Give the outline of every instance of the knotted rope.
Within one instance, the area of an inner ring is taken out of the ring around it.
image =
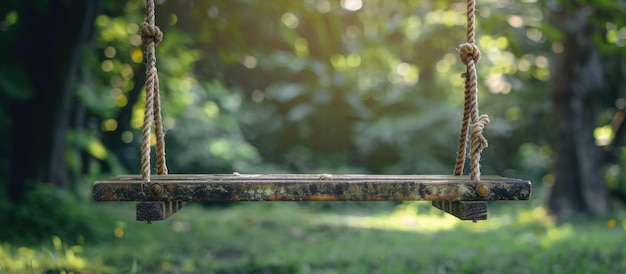
[[[467,18],[468,22],[467,31],[467,42],[459,46],[460,58],[466,67],[466,73],[462,74],[465,79],[465,89],[464,112],[459,139],[459,143],[456,162],[455,166],[454,175],[462,175],[465,162],[467,146],[469,126],[471,125],[472,129],[469,139],[470,147],[470,176],[471,180],[480,181],[480,161],[482,150],[488,146],[488,143],[482,134],[484,127],[491,123],[487,115],[479,115],[478,106],[478,98],[477,77],[476,64],[480,59],[480,52],[475,43],[475,0],[468,0],[467,5]]]
[[[146,100],[142,135],[141,160],[141,166],[142,180],[150,182],[150,177],[151,129],[153,122],[155,127],[157,153],[157,160],[156,162],[158,174],[165,175],[168,173],[165,159],[165,146],[161,112],[158,72],[156,66],[156,57],[155,50],[161,41],[163,37],[161,30],[155,25],[155,9],[154,0],[147,0],[146,5],[147,14],[145,20],[141,25],[141,35],[142,41],[146,48]]]

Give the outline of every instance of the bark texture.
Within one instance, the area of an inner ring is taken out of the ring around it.
[[[556,176],[548,204],[550,211],[559,218],[565,218],[578,214],[602,215],[609,211],[606,187],[601,174],[602,161],[602,152],[595,142],[593,131],[596,126],[597,117],[601,96],[604,91],[604,76],[600,53],[591,37],[595,28],[590,17],[594,11],[591,7],[579,5],[577,1],[563,1],[561,6],[551,11],[550,20],[564,33],[563,51],[554,55],[550,84],[556,134],[555,166]]]

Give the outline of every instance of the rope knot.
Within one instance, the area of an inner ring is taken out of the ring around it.
[[[467,66],[471,61],[475,64],[479,61],[481,56],[480,52],[478,48],[475,44],[471,43],[465,43],[461,45],[460,46],[460,58],[463,63]]]
[[[481,115],[474,123],[472,126],[471,138],[470,139],[471,163],[471,169],[470,176],[471,180],[476,181],[480,181],[480,162],[481,154],[484,148],[488,147],[488,142],[482,134],[483,128],[490,123],[489,117],[486,115]]]
[[[490,124],[490,120],[488,116],[489,115],[482,114],[478,119],[473,125],[472,128],[471,138],[470,142],[475,144],[474,149],[478,151],[475,151],[479,153],[485,148],[488,147],[488,142],[487,140],[482,134],[484,127],[485,127]]]
[[[143,44],[147,46],[150,42],[154,42],[154,45],[157,46],[159,45],[163,38],[163,34],[159,27],[153,24],[148,24],[147,22],[143,22],[141,25],[141,36]]]

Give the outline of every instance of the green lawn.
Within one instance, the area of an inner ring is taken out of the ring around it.
[[[431,207],[428,202],[396,204],[385,202],[330,202],[308,203],[282,202],[246,202],[220,207],[205,208],[193,203],[165,221],[148,224],[134,221],[134,203],[95,203],[89,206],[91,223],[99,240],[65,239],[51,236],[50,241],[39,246],[21,247],[5,243],[0,246],[0,273],[40,273],[50,269],[64,269],[68,272],[101,273],[618,273],[626,271],[626,219],[622,213],[600,220],[581,220],[571,223],[554,224],[542,208],[531,207],[531,202],[503,202],[491,205],[489,220],[476,223],[460,221]]]

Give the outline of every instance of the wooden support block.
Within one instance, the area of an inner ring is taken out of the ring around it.
[[[136,214],[136,221],[146,221],[150,224],[152,220],[153,221],[165,220],[170,216],[186,205],[186,202],[180,201],[175,201],[171,202],[141,202],[137,203]]]
[[[487,215],[488,209],[487,202],[483,201],[433,201],[432,204],[439,209],[452,215],[457,217],[462,220],[470,220],[474,221],[481,220],[487,220]]]

